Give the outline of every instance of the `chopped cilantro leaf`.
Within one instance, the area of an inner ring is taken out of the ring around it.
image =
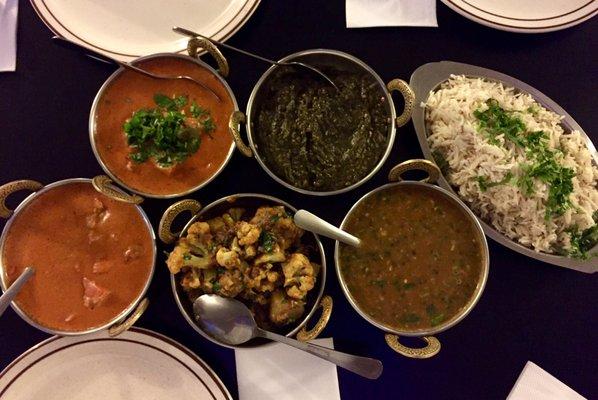
[[[152,159],[158,166],[166,168],[184,161],[199,149],[201,142],[201,134],[216,130],[208,111],[202,109],[202,116],[207,118],[197,121],[196,125],[192,123],[188,124],[184,109],[188,102],[187,96],[183,95],[172,98],[162,93],[156,93],[153,98],[157,108],[137,110],[123,126],[128,145],[132,148],[129,156],[131,160],[137,163],[142,163]],[[194,102],[192,106],[196,111],[201,108]],[[206,121],[209,121],[210,131],[206,131]],[[199,126],[199,129],[193,126]]]
[[[271,253],[276,243],[276,237],[271,233],[267,231],[263,230],[260,234],[259,239],[260,246],[263,248],[266,253]]]

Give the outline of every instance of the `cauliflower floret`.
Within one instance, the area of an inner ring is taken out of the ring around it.
[[[275,223],[272,229],[273,234],[277,237],[278,242],[284,251],[299,241],[304,232],[301,228],[300,228],[294,223],[293,219],[285,214],[284,217],[279,218]]]
[[[245,277],[245,283],[248,289],[250,289],[256,292],[270,292],[276,289],[280,284],[278,281],[278,273],[274,271],[270,271],[273,267],[273,265],[269,263],[258,265],[252,266]]]
[[[216,260],[218,264],[228,269],[232,269],[241,265],[241,260],[238,252],[222,247],[217,251],[216,256]]]
[[[204,269],[212,267],[215,264],[213,254],[200,243],[192,243],[186,238],[181,238],[178,244],[169,255],[166,263],[171,273],[174,275],[186,267],[193,268]]]
[[[200,276],[200,272],[198,272],[198,270],[191,268],[185,274],[181,280],[181,284],[183,288],[187,290],[199,288],[201,284]]]
[[[211,232],[214,238],[217,243],[227,243],[234,234],[233,230],[226,223],[223,217],[217,217],[206,221],[210,227]]]
[[[295,299],[302,299],[306,296],[307,292],[313,288],[315,284],[315,271],[313,265],[311,264],[306,256],[300,253],[294,253],[289,257],[288,261],[282,264],[282,268],[285,279],[284,286],[288,295]]]
[[[269,229],[280,216],[286,213],[283,206],[279,206],[277,207],[259,207],[256,211],[255,216],[248,222],[263,229]]]
[[[284,325],[292,322],[299,318],[303,315],[305,302],[290,298],[281,290],[276,290],[271,297],[269,311],[269,317],[272,322],[277,325]]]
[[[244,221],[237,222],[237,237],[241,246],[252,245],[257,242],[261,234],[261,230],[258,226],[248,223]]]
[[[255,246],[251,245],[245,247],[245,258],[248,259],[255,257],[257,253]]]
[[[278,244],[273,246],[272,251],[268,253],[262,254],[255,259],[254,262],[255,265],[258,265],[266,263],[277,263],[285,261],[286,257],[284,253]]]
[[[188,228],[187,233],[187,238],[192,242],[207,243],[211,242],[212,238],[212,234],[211,233],[209,224],[205,222],[195,222]]]
[[[227,297],[235,297],[242,291],[244,287],[243,280],[243,276],[239,270],[225,270],[219,277],[216,283],[214,283],[212,287],[215,293],[222,296]]]

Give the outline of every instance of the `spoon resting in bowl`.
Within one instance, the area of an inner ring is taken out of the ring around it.
[[[349,245],[355,247],[359,247],[361,243],[360,239],[352,235],[329,223],[315,215],[305,210],[298,210],[294,216],[294,221],[297,226],[307,231],[327,237]]]
[[[381,361],[372,358],[362,357],[336,351],[309,343],[303,342],[267,331],[258,327],[249,309],[240,301],[215,295],[204,294],[195,300],[193,308],[196,319],[203,330],[216,339],[230,345],[240,345],[256,337],[260,337],[283,343],[304,351],[364,377],[371,379],[376,379],[381,375],[383,367]]]
[[[0,317],[15,297],[16,297],[20,291],[22,287],[30,278],[34,274],[35,270],[33,267],[26,267],[21,274],[11,285],[0,297]]]

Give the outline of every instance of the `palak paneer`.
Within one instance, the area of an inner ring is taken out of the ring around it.
[[[482,240],[473,222],[466,212],[444,194],[433,188],[420,185],[396,185],[387,187],[374,193],[360,202],[347,219],[344,229],[361,239],[361,246],[357,248],[345,245],[340,246],[340,270],[351,296],[361,310],[383,325],[401,331],[412,331],[432,328],[448,321],[460,313],[474,295],[479,282],[484,260]]]

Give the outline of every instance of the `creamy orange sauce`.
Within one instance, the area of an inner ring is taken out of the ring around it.
[[[212,177],[224,162],[232,144],[232,139],[228,131],[228,121],[234,109],[234,104],[225,87],[213,73],[189,60],[172,57],[155,58],[135,64],[148,71],[166,75],[187,75],[197,79],[216,92],[223,102],[220,102],[210,93],[195,83],[183,80],[169,80],[153,79],[132,71],[126,70],[113,80],[99,101],[96,115],[94,136],[97,150],[101,159],[110,171],[125,184],[131,188],[147,194],[162,195],[182,193],[195,187]],[[154,162],[134,163],[129,160],[130,149],[126,141],[123,125],[138,109],[156,107],[153,98],[157,92],[170,96],[188,95],[189,105],[194,101],[200,106],[209,110],[217,129],[210,136],[203,134],[199,150],[182,163],[171,169],[160,169]]]
[[[142,291],[150,274],[154,256],[153,241],[143,218],[135,206],[112,200],[98,193],[89,182],[76,182],[55,187],[33,199],[14,219],[5,235],[6,239],[2,254],[2,261],[9,284],[13,282],[27,266],[34,266],[36,272],[24,286],[16,299],[21,310],[39,324],[52,329],[66,331],[82,331],[108,323],[134,302]]]

